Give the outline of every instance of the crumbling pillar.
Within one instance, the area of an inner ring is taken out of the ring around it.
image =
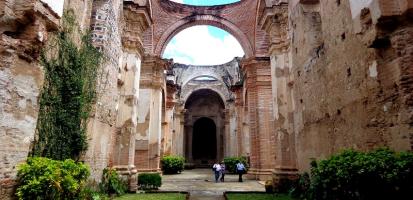
[[[147,55],[144,59],[141,70],[140,91],[140,99],[138,109],[137,140],[138,144],[136,147],[135,164],[138,168],[138,171],[157,172],[161,171],[160,170],[161,140],[162,130],[162,108],[163,90],[165,90],[165,77],[164,70],[167,70],[168,63],[164,60],[158,57]]]
[[[118,170],[121,176],[128,180],[129,184],[129,191],[137,191],[137,171],[135,163],[136,134],[138,110],[138,103],[140,84],[141,64],[143,52],[143,45],[141,39],[144,30],[148,28],[151,23],[151,21],[145,8],[146,5],[141,5],[131,2],[124,2],[124,17],[125,21],[124,34],[122,35],[123,57],[123,62],[118,75],[118,80],[117,84],[120,97],[117,108],[118,116],[117,114],[116,127],[117,131],[115,137],[115,143],[113,153],[113,167]]]
[[[293,113],[294,107],[292,95],[293,77],[291,73],[290,39],[288,36],[288,3],[280,3],[267,8],[264,13],[261,23],[263,29],[269,34],[270,38],[271,77],[272,87],[273,112],[275,141],[275,168],[273,171],[273,183],[276,188],[280,188],[284,180],[296,179],[297,175],[295,151],[294,124]]]
[[[245,83],[244,87],[247,93],[246,100],[248,108],[249,122],[250,146],[251,146],[250,159],[250,169],[247,176],[254,179],[265,180],[270,178],[274,167],[274,154],[273,131],[272,113],[271,86],[270,65],[270,61],[268,57],[262,57],[260,58],[255,58],[244,60],[241,64],[242,69],[245,74]]]

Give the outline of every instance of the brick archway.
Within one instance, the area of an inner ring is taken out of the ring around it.
[[[236,38],[240,44],[244,51],[246,59],[253,56],[253,50],[252,46],[247,37],[238,27],[226,19],[211,15],[196,15],[194,16],[190,16],[182,19],[178,21],[168,28],[162,35],[159,41],[156,46],[155,51],[155,55],[162,56],[165,49],[170,40],[177,34],[183,30],[190,27],[200,25],[209,25],[217,27],[222,29],[228,32]]]
[[[244,51],[246,58],[259,57],[263,57],[268,56],[268,47],[269,41],[267,35],[262,29],[257,26],[257,13],[259,9],[260,1],[252,0],[241,0],[241,1],[224,5],[210,6],[194,6],[176,3],[169,0],[155,0],[151,2],[153,27],[144,33],[143,44],[146,53],[161,57],[164,50],[169,41],[178,33],[183,30],[192,26],[201,25],[210,25],[224,30],[230,33],[237,39]]]

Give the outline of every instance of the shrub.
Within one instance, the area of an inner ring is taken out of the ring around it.
[[[63,199],[79,199],[89,174],[89,170],[87,166],[81,163],[77,163],[70,159],[63,161],[58,161],[40,157],[28,158],[27,163],[19,165],[18,170],[18,176],[19,184],[16,195],[20,199],[54,199],[58,200]]]
[[[103,170],[102,181],[99,186],[102,193],[109,194],[123,195],[127,190],[127,183],[121,179],[115,169],[111,168],[106,168]]]
[[[162,171],[166,174],[175,174],[182,171],[184,168],[184,164],[185,160],[183,157],[179,156],[165,156],[161,159]]]
[[[413,153],[409,153],[405,152],[397,153],[387,149],[378,149],[378,150],[366,153],[359,152],[352,150],[347,150],[326,160],[312,163],[311,171],[310,186],[305,193],[306,199],[322,199],[359,200],[382,199],[410,199],[413,195]]]
[[[161,186],[162,182],[162,179],[159,173],[142,173],[138,175],[138,184],[139,188],[144,190],[157,189]]]
[[[243,163],[246,169],[248,170],[249,167],[247,161],[246,157],[240,156],[242,157],[230,157],[224,158],[224,162],[227,170],[231,173],[236,173],[236,164],[239,162]]]

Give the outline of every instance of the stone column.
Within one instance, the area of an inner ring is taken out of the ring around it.
[[[193,133],[193,124],[192,119],[190,120],[189,121],[187,117],[185,117],[184,126],[184,130],[185,146],[186,158],[188,163],[193,163],[193,153],[192,149]],[[184,114],[187,115],[187,113]]]
[[[232,86],[231,89],[235,96],[235,114],[236,120],[235,118],[236,124],[235,134],[236,140],[237,150],[236,152],[237,156],[246,156],[246,155],[243,149],[244,148],[243,141],[245,138],[243,137],[242,120],[242,113],[243,109],[242,104],[243,106],[242,95],[242,87],[239,85],[235,86]]]
[[[161,125],[162,117],[162,104],[163,90],[165,90],[165,78],[164,71],[168,65],[166,61],[154,56],[147,55],[145,56],[141,71],[140,90],[140,99],[138,111],[137,139],[139,144],[140,145],[136,147],[138,160],[135,161],[139,171],[145,171],[156,172],[160,171],[160,167],[159,163],[160,159],[162,124]]]
[[[293,100],[292,96],[293,76],[290,72],[292,66],[290,60],[290,39],[288,36],[288,3],[281,3],[265,9],[261,23],[262,27],[270,36],[271,71],[272,93],[273,113],[275,136],[275,151],[276,155],[275,164],[275,168],[273,172],[273,178],[274,186],[278,187],[282,179],[295,179],[297,174],[295,151],[294,124],[293,114],[294,108]]]
[[[186,144],[185,139],[184,128],[185,120],[184,122],[185,110],[181,107],[183,106],[179,105],[175,104],[174,116],[175,114],[174,120],[173,141],[173,145],[172,150],[173,148],[173,154],[183,156],[184,158],[185,154],[185,148]]]
[[[174,139],[175,135],[174,130],[174,121],[173,121],[176,102],[176,98],[177,86],[173,84],[169,83],[167,83],[166,88],[166,105],[165,127],[164,132],[165,138],[165,154],[169,155],[174,154],[173,147],[175,146]]]
[[[147,12],[145,5],[139,5],[138,3],[128,2],[124,2],[123,10],[125,24],[122,37],[123,55],[123,62],[118,75],[118,80],[119,102],[117,106],[117,119],[116,126],[117,132],[115,138],[115,142],[112,158],[114,167],[118,172],[122,176],[129,181],[129,191],[137,191],[137,170],[135,164],[136,135],[137,131],[138,102],[140,85],[141,64],[143,52],[144,52],[141,38],[143,33],[151,24],[151,20]]]
[[[38,118],[40,93],[43,87],[44,73],[42,66],[38,62],[40,51],[46,43],[50,32],[57,30],[59,22],[59,17],[48,7],[40,1],[24,1],[2,0],[0,4],[0,109],[0,192],[1,199],[13,199],[14,193],[13,189],[16,184],[17,165],[25,161],[31,149],[31,145],[35,138],[35,132]]]
[[[249,122],[249,128],[251,144],[251,156],[250,154],[251,167],[248,173],[248,177],[256,179],[265,180],[270,178],[274,167],[274,144],[272,115],[271,86],[270,65],[270,61],[268,57],[263,57],[261,58],[253,58],[242,62],[241,65],[246,77],[244,85],[247,95]]]

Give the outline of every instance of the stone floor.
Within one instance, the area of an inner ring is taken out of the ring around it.
[[[232,175],[226,174],[225,178],[225,182],[215,183],[213,174],[212,170],[208,169],[195,169],[191,170],[186,170],[180,174],[176,175],[164,175],[162,181],[163,181],[162,186],[160,189],[162,191],[186,191],[190,193],[190,200],[223,200],[223,191],[265,191],[264,186],[260,183],[256,181],[252,180],[245,180],[244,176],[244,182],[238,182],[238,175]]]

